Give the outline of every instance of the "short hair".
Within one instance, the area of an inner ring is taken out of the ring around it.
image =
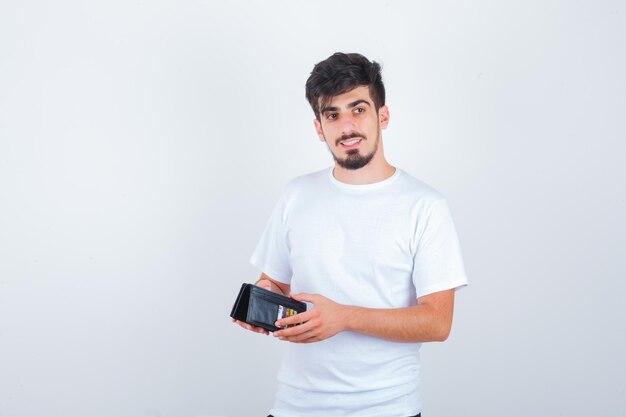
[[[306,97],[313,110],[317,119],[320,120],[320,110],[336,96],[350,91],[359,86],[367,86],[377,112],[380,107],[385,105],[385,90],[381,74],[381,65],[374,61],[370,61],[362,55],[357,53],[343,53],[337,52],[315,65],[306,83]]]

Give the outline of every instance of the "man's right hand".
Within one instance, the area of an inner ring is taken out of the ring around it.
[[[263,278],[258,281],[255,285],[280,294],[284,294],[279,287],[271,281]],[[251,325],[247,323],[234,319],[231,320],[243,328],[257,333],[261,333],[269,336],[269,331],[263,328]]]

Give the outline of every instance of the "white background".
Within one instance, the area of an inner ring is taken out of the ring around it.
[[[625,1],[340,2],[336,1],[152,1],[48,2],[35,0],[0,3],[0,417],[134,417],[265,416],[273,401],[282,344],[272,338],[245,332],[232,324],[227,315],[241,283],[254,281],[259,273],[247,262],[283,186],[291,177],[331,166],[331,156],[313,132],[313,116],[304,97],[304,83],[314,64],[336,51],[359,52],[382,63],[392,121],[383,136],[388,160],[447,195],[462,243],[470,286],[458,293],[453,332],[447,343],[423,346],[425,416],[626,416],[626,314],[623,300],[626,293],[626,7]]]

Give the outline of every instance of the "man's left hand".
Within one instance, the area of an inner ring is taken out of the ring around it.
[[[281,340],[297,343],[307,343],[321,341],[330,337],[346,329],[345,319],[347,316],[346,310],[347,306],[339,304],[325,297],[318,294],[310,294],[303,293],[290,296],[296,300],[309,302],[313,304],[314,308],[305,312],[289,317],[281,319],[276,322],[276,326],[281,328],[286,326],[299,324],[297,326],[289,327],[273,332],[273,335]]]

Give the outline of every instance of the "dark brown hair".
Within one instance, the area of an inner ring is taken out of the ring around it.
[[[320,110],[336,96],[350,91],[359,86],[367,86],[377,112],[380,107],[385,105],[385,90],[381,74],[381,66],[375,61],[370,62],[366,57],[357,53],[351,53],[347,54],[338,52],[315,65],[306,83],[306,97],[313,110],[317,119],[320,120]]]

